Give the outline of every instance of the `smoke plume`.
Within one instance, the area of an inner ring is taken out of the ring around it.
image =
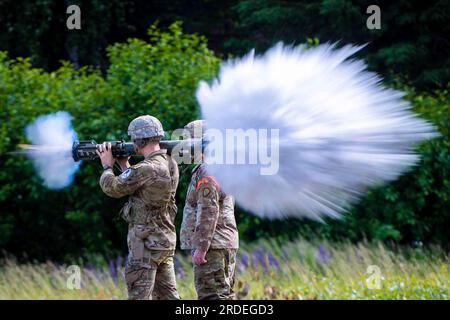
[[[279,147],[278,172],[272,175],[261,175],[261,164],[241,164],[207,165],[207,171],[217,179],[224,191],[233,195],[240,206],[262,217],[281,218],[289,216],[304,217],[319,220],[325,216],[338,217],[370,187],[395,179],[418,161],[419,157],[413,150],[414,145],[435,135],[434,127],[410,111],[410,103],[402,99],[402,92],[382,87],[380,76],[367,71],[364,61],[347,59],[362,48],[348,45],[340,49],[328,44],[309,49],[302,46],[290,47],[279,44],[260,56],[255,56],[253,52],[242,58],[224,63],[217,78],[211,85],[201,82],[196,94],[208,129],[218,129],[225,137],[227,129],[279,129],[279,138],[271,144]],[[223,142],[212,141],[207,149],[222,149]],[[224,150],[225,153],[236,152],[242,145],[234,150]],[[211,156],[207,153],[205,161],[209,162]]]
[[[32,145],[22,146],[24,152],[32,159],[38,175],[43,179],[44,185],[51,189],[58,189],[63,188],[69,185],[73,182],[74,174],[78,170],[80,163],[75,162],[71,156],[71,152],[73,141],[77,139],[77,135],[72,126],[70,114],[63,111],[41,116],[40,116],[26,128],[26,134]]]

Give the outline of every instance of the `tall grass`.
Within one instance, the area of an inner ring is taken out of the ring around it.
[[[450,262],[448,254],[437,247],[424,249],[400,247],[393,250],[379,243],[365,244],[354,244],[319,242],[315,243],[299,240],[281,245],[273,241],[262,241],[252,245],[245,246],[239,250],[236,269],[237,273],[235,290],[239,299],[449,299],[450,277]],[[4,258],[0,267],[0,299],[126,299],[126,288],[123,278],[124,258],[109,260],[97,256],[81,261],[71,261],[63,265],[58,265],[51,262],[19,264],[12,258]],[[190,257],[177,251],[175,262],[178,288],[183,299],[196,299]],[[81,276],[81,289],[71,289],[67,288],[67,280],[71,273],[66,267],[74,264],[80,266]],[[380,289],[371,287],[367,279],[372,279],[369,266],[380,272]]]

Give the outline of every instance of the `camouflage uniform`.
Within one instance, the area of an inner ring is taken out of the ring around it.
[[[236,252],[238,248],[238,234],[234,214],[234,201],[232,197],[223,193],[214,178],[206,174],[202,165],[194,168],[192,178],[188,189],[180,234],[181,248],[194,250],[199,249],[207,253],[205,258],[207,263],[200,265],[194,264],[194,278],[198,299],[234,299],[234,288]]]
[[[102,189],[108,196],[116,198],[128,195],[129,199],[122,209],[121,215],[129,223],[127,240],[129,251],[128,261],[125,270],[125,278],[127,285],[129,299],[149,299],[150,295],[155,299],[179,299],[176,284],[173,259],[176,242],[176,237],[174,221],[177,210],[175,202],[175,194],[179,179],[179,174],[177,164],[171,157],[167,155],[166,150],[157,150],[146,156],[144,160],[130,167],[119,176],[115,176],[112,169],[105,170],[100,178],[100,185]],[[139,134],[133,131],[130,135],[134,139],[139,138]],[[140,130],[147,130],[141,126],[136,127]]]

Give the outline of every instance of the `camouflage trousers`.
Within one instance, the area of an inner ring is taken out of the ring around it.
[[[128,238],[129,255],[127,264],[125,268],[125,279],[127,286],[129,300],[147,300],[150,298],[158,300],[162,299],[167,300],[171,300],[180,299],[177,289],[173,259],[174,254],[174,250],[150,250],[144,246],[144,241],[135,237],[133,233],[129,233]]]
[[[231,300],[235,298],[234,290],[236,257],[236,249],[210,249],[207,253],[205,258],[207,261],[205,264],[199,265],[194,264],[193,270],[194,272],[194,279],[198,300]]]

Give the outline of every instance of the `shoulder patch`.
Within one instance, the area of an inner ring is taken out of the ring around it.
[[[123,180],[125,180],[130,176],[131,172],[131,168],[129,168],[126,170],[122,173],[121,172],[120,178]]]
[[[210,183],[210,182],[219,190],[220,190],[220,186],[214,178],[210,176],[208,176],[200,179],[201,180],[197,183],[196,190],[198,190],[201,186],[202,184],[206,183]]]
[[[210,181],[206,178],[202,178],[197,184],[196,189],[197,191],[201,186],[202,184],[207,183]]]
[[[207,187],[206,186],[203,190],[203,197],[205,197],[205,198],[209,196],[211,192],[211,190]]]

